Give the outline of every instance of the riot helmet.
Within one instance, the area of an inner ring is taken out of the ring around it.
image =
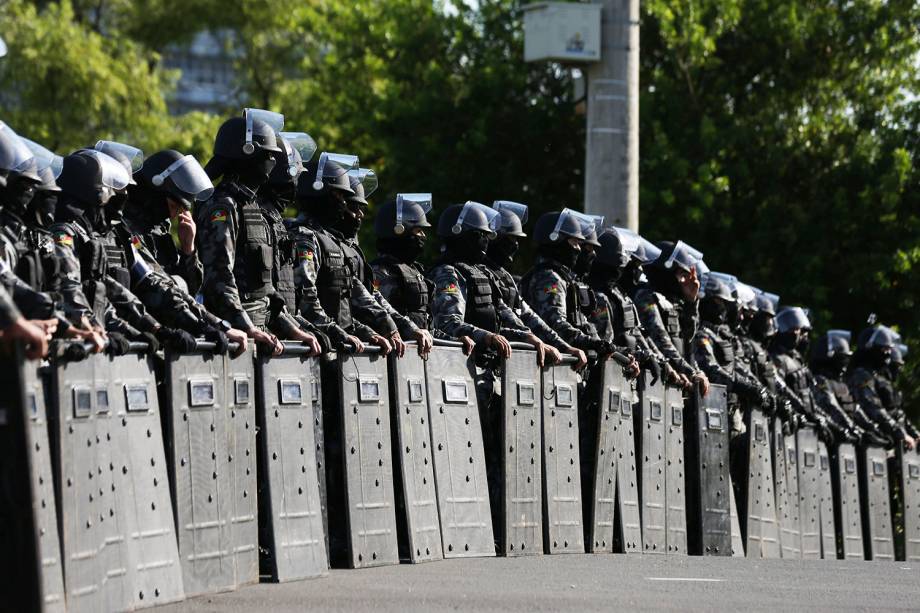
[[[378,186],[378,180],[377,176],[373,170],[366,168],[353,169],[348,171],[349,184],[354,193],[347,198],[348,201],[366,208],[368,205],[366,198],[370,197],[376,190]]]
[[[271,200],[278,209],[282,211],[288,203],[293,202],[296,192],[299,177],[305,169],[298,149],[292,146],[290,142],[283,136],[278,136],[277,141],[280,151],[273,154],[275,165],[269,177],[268,182],[261,188],[273,194]]]
[[[48,227],[53,223],[58,199],[61,189],[57,184],[52,167],[50,165],[39,171],[43,182],[36,187],[35,192],[28,206],[27,215],[31,216],[34,222],[41,227]]]
[[[761,291],[755,294],[754,305],[755,310],[749,328],[749,332],[754,339],[763,342],[767,341],[776,333],[775,320],[776,306],[779,300],[778,296]]]
[[[785,351],[795,349],[804,354],[807,354],[810,333],[812,328],[807,310],[797,306],[787,306],[780,309],[777,313],[775,320],[777,331],[774,342]]]
[[[7,176],[12,174],[16,174],[35,183],[41,183],[41,178],[38,174],[38,163],[27,145],[10,126],[0,120],[0,172]]]
[[[630,257],[627,252],[623,243],[621,236],[617,230],[613,228],[609,228],[602,230],[598,237],[599,246],[597,249],[597,257],[595,265],[600,264],[611,269],[622,270],[629,262]]]
[[[655,264],[667,270],[680,269],[688,273],[695,268],[700,275],[708,271],[708,268],[698,269],[697,265],[702,263],[703,259],[703,253],[680,240],[675,243],[667,241],[658,242],[657,247],[662,250]]]
[[[489,241],[496,237],[501,218],[498,211],[478,202],[468,201],[466,203],[453,205],[447,208],[438,219],[437,233],[442,240],[444,250],[451,256],[470,264],[480,263],[487,255]]]
[[[300,158],[302,164],[306,164],[311,161],[317,149],[317,145],[315,141],[309,134],[302,132],[287,132],[283,131],[278,133],[292,148],[296,150]]]
[[[702,319],[712,324],[719,325],[727,322],[729,308],[735,303],[730,289],[724,280],[711,273],[706,275],[702,284],[699,311]]]
[[[388,201],[379,208],[375,219],[375,232],[379,238],[391,238],[403,236],[409,234],[411,229],[416,227],[425,228],[432,227],[425,216],[432,210],[432,193],[399,193],[395,200]]]
[[[560,212],[552,212],[542,215],[537,221],[534,228],[533,237],[538,246],[538,250],[541,255],[557,262],[573,270],[577,263],[582,245],[586,239],[586,235],[588,223],[577,212],[567,208]]]
[[[100,140],[96,142],[93,148],[106,154],[120,162],[126,169],[129,175],[132,175],[140,169],[144,161],[144,154],[142,150],[133,146],[113,141]],[[134,179],[130,180],[129,185],[136,185]]]
[[[298,181],[298,197],[305,198],[317,198],[330,192],[337,192],[346,196],[355,195],[347,171],[359,169],[359,160],[357,156],[330,152],[322,152],[317,160],[309,162],[306,166]]]
[[[512,262],[520,247],[520,239],[526,237],[522,227],[528,217],[528,206],[520,203],[503,200],[498,200],[493,202],[492,208],[499,212],[500,220],[497,236],[488,244],[488,256],[493,263],[501,267],[508,267]]]
[[[374,224],[377,237],[377,247],[379,252],[389,254],[404,263],[413,263],[423,253],[427,237],[423,229],[431,227],[425,215],[432,209],[432,193],[399,193],[395,199],[385,203],[378,209]]]
[[[130,177],[124,167],[114,159],[103,153],[95,150],[83,149],[65,157],[61,174],[58,180],[62,193],[82,208],[91,208],[105,206],[118,191],[126,190]]]
[[[810,356],[810,362],[813,370],[820,372],[825,372],[835,378],[841,377],[845,372],[849,364],[852,353],[850,349],[851,332],[844,330],[832,329],[821,335],[811,347]]]

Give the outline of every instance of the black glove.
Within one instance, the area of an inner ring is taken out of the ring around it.
[[[642,365],[649,373],[651,377],[650,385],[654,385],[658,382],[661,377],[661,367],[656,359],[647,359]]]
[[[594,351],[599,355],[607,355],[613,352],[614,348],[612,344],[609,341],[598,339],[592,341],[590,349]]]
[[[127,337],[120,333],[116,332],[108,332],[107,335],[108,343],[107,341],[106,352],[111,355],[116,356],[126,355],[130,348],[130,342]]]
[[[87,357],[88,351],[82,342],[78,342],[56,339],[51,342],[49,348],[49,355],[52,359],[57,360],[71,362],[81,361]]]
[[[157,332],[157,339],[171,351],[182,354],[195,351],[197,347],[197,343],[194,337],[186,331],[172,328],[160,327]]]
[[[155,353],[161,348],[161,343],[156,334],[151,332],[142,332],[137,340],[145,343],[149,346],[147,350],[149,354]]]
[[[762,410],[765,414],[769,415],[772,411],[774,402],[773,397],[770,392],[768,388],[762,386],[759,391],[759,403]]]
[[[215,327],[207,327],[204,331],[203,335],[206,340],[215,344],[214,354],[223,355],[227,353],[229,349],[229,339],[223,331]]]

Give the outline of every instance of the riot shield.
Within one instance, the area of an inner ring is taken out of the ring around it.
[[[773,420],[771,441],[774,464],[774,472],[776,503],[780,532],[781,555],[785,559],[801,559],[801,527],[799,521],[799,507],[796,450],[794,435],[788,435],[784,433],[782,420],[776,416]]]
[[[745,557],[744,545],[741,531],[737,503],[734,493],[734,488],[731,481],[731,476],[729,471],[729,480],[728,485],[729,497],[731,540],[731,553],[732,557]]]
[[[668,554],[688,554],[687,520],[685,488],[684,447],[684,400],[682,390],[672,386],[665,386],[666,421],[665,426],[665,441],[666,461],[665,476],[667,513],[666,518],[666,544]]]
[[[328,567],[313,446],[315,442],[313,427],[312,382],[310,349],[300,343],[284,342],[284,352],[279,356],[259,355],[256,366],[256,399],[257,421],[260,431],[258,452],[260,553],[262,573],[277,581],[289,581],[325,575]]]
[[[115,461],[128,459],[128,470],[114,471],[127,511],[124,515],[126,532],[130,535],[128,549],[131,562],[136,571],[131,592],[135,608],[145,607],[182,600],[184,596],[181,565],[178,555],[175,526],[169,486],[169,472],[167,467],[153,359],[144,353],[135,352],[115,358],[105,358],[110,373],[117,373],[117,380],[109,375],[109,395],[113,409],[110,419],[115,428],[126,431],[117,438],[118,446],[113,446]],[[101,404],[103,399],[97,386],[97,403]]]
[[[703,397],[696,393],[691,397],[690,408],[686,413],[687,494],[688,516],[688,545],[690,553],[697,555],[726,556],[731,554],[732,543],[729,486],[729,428],[726,386],[712,384],[707,396]]]
[[[512,343],[513,354],[504,362],[502,374],[502,447],[500,454],[502,469],[502,481],[500,507],[501,527],[494,526],[500,552],[507,556],[543,554],[542,489],[542,439],[540,398],[542,394],[541,379],[535,352],[530,344]]]
[[[860,493],[865,555],[866,560],[894,560],[893,534],[890,509],[890,497],[887,470],[887,451],[881,446],[866,446],[858,453],[859,465]]]
[[[461,343],[436,340],[425,366],[435,478],[444,558],[495,556],[495,551],[482,434],[473,377],[474,369],[472,358],[463,355]]]
[[[363,353],[339,354],[337,361],[339,379],[341,454],[344,470],[344,506],[350,567],[358,568],[399,563],[393,478],[387,366],[386,358],[380,354],[379,348],[368,346]],[[334,485],[327,481],[329,488]]]
[[[920,453],[916,450],[906,450],[899,444],[897,455],[900,498],[900,514],[902,523],[903,545],[903,553],[902,558],[907,561],[920,561]]]
[[[322,376],[320,360],[309,360],[314,432],[314,443],[317,479],[320,502],[320,507],[327,560],[330,554],[329,545],[329,536],[326,481],[324,424],[322,396]]]
[[[35,474],[42,468],[35,465],[38,455],[48,455],[47,444],[41,449],[34,448],[43,441],[32,440],[39,407],[27,400],[27,391],[35,388],[27,379],[34,379],[35,363],[25,363],[26,368],[34,372],[27,377],[23,371],[24,358],[20,349],[13,345],[0,346],[0,383],[3,393],[0,403],[0,486],[2,493],[0,508],[0,537],[4,546],[0,558],[0,570],[3,574],[4,585],[14,588],[5,590],[3,607],[11,611],[42,611],[43,607],[63,611],[64,607],[60,585],[54,586],[53,568],[43,565],[47,547],[44,536],[38,536],[42,525],[48,516],[48,511],[33,503],[44,499],[45,487],[35,487]],[[56,595],[58,599],[48,603],[47,597]],[[53,581],[43,591],[43,582]],[[58,567],[56,575],[59,584],[61,575]],[[50,489],[50,473],[46,478]],[[31,416],[34,425],[28,424]]]
[[[837,559],[835,516],[835,501],[832,486],[830,457],[825,443],[819,439],[818,445],[819,480],[818,484],[819,502],[819,523],[821,535],[821,559]]]
[[[621,553],[632,553],[639,554],[643,553],[642,540],[641,515],[637,472],[635,431],[633,414],[634,407],[638,405],[635,381],[624,381],[617,420],[615,441],[616,447],[616,507],[614,533],[614,550]],[[611,401],[611,409],[616,402],[615,396]]]
[[[572,366],[576,359],[565,355],[561,364],[544,367],[542,374],[543,460],[544,480],[543,484],[544,528],[544,551],[550,553],[584,553],[583,513],[581,495],[581,477],[578,422],[578,382]]]
[[[836,525],[838,533],[837,539],[842,549],[842,559],[863,560],[864,556],[860,502],[860,490],[858,474],[857,451],[852,443],[839,443],[832,459],[832,481],[834,500],[838,503],[835,507]]]
[[[602,380],[599,388],[596,442],[589,503],[588,507],[589,515],[586,519],[589,531],[586,541],[590,553],[611,553],[614,549],[614,536],[616,519],[617,455],[620,450],[618,436],[619,417],[624,391],[629,389],[621,368],[614,360],[605,360],[599,373]]]
[[[198,352],[180,355],[167,352],[161,399],[168,434],[167,445],[175,509],[179,551],[186,594],[193,595],[236,589],[241,583],[253,580],[250,565],[245,563],[246,541],[257,543],[258,533],[245,540],[240,540],[240,533],[248,526],[256,527],[254,520],[242,514],[236,497],[248,499],[256,496],[255,431],[251,349],[234,359],[212,353],[213,345],[200,343]],[[255,578],[258,578],[258,560],[256,556]]]
[[[54,487],[46,405],[42,380],[37,362],[25,362],[23,370],[23,380],[27,413],[30,423],[31,441],[29,445],[31,465],[33,506],[38,534],[41,569],[42,600],[46,613],[65,611],[65,603],[60,544],[58,536],[57,511]],[[27,557],[21,555],[15,562],[18,567]],[[3,449],[8,452],[16,446],[4,444]],[[13,608],[24,610],[31,608],[24,604]],[[12,383],[2,389],[12,390],[17,388]],[[18,464],[4,461],[3,466],[14,466]],[[10,373],[4,366],[4,373],[8,376],[15,372],[14,368]],[[24,508],[18,504],[9,508]],[[3,542],[13,542],[11,538]],[[12,580],[13,575],[5,575]]]
[[[640,381],[640,395],[639,410],[634,412],[636,435],[637,456],[639,460],[638,472],[642,523],[642,539],[645,553],[667,553],[666,542],[666,458],[665,430],[666,432],[664,385],[660,380],[652,386],[649,373],[644,373]]]
[[[443,554],[431,443],[428,395],[425,382],[425,363],[418,354],[415,342],[410,342],[402,359],[391,354],[389,364],[390,413],[393,425],[394,447],[398,470],[393,473],[398,513],[400,558],[415,563],[443,559]]]
[[[752,558],[779,558],[781,554],[779,539],[779,530],[776,512],[776,498],[774,490],[774,474],[771,458],[769,420],[759,408],[751,408],[746,411],[746,431],[744,435],[745,453],[741,455],[744,466],[732,469],[733,474],[742,480],[740,487],[741,496],[738,500],[742,533],[744,537],[746,556]]]
[[[802,555],[803,559],[821,559],[820,500],[819,483],[820,469],[818,455],[818,440],[816,431],[811,427],[800,427],[796,434],[799,499],[799,507],[801,531]]]

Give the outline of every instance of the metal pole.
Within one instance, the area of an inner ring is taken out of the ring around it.
[[[639,218],[638,204],[639,119],[639,0],[602,0],[601,61],[590,65],[586,70],[587,84],[587,132],[585,178],[585,212],[604,215],[608,223],[626,227],[638,232]]]

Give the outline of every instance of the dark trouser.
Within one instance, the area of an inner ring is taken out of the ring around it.
[[[486,367],[477,367],[475,380],[476,392],[482,430],[493,529],[496,543],[504,542],[505,535],[501,533],[503,529],[503,498],[504,490],[503,449],[504,445],[503,436],[503,407],[502,396],[495,391],[495,384],[501,377],[496,368]]]

